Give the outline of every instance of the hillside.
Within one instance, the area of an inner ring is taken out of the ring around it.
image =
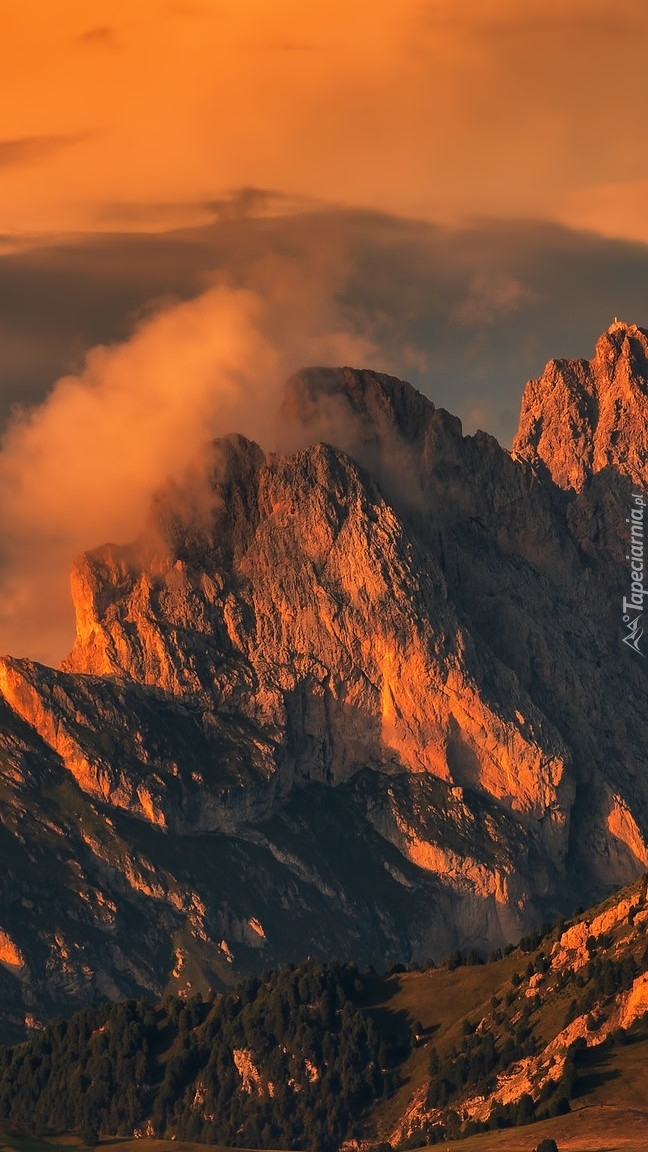
[[[555,362],[526,390],[513,454],[483,432],[464,437],[460,422],[399,379],[357,369],[305,369],[288,382],[279,418],[283,451],[269,453],[235,433],[208,447],[185,480],[159,493],[142,536],[129,545],[104,544],[78,559],[71,577],[78,626],[75,647],[58,670],[9,656],[0,659],[0,1031],[8,1039],[24,1036],[58,1010],[66,1014],[95,1000],[224,990],[246,974],[305,959],[354,958],[359,966],[424,963],[462,947],[487,953],[637,877],[648,865],[648,733],[645,654],[625,643],[622,602],[630,592],[630,520],[643,517],[648,376],[648,333],[633,325],[615,324],[601,337],[593,361]]]
[[[648,1094],[644,1072],[648,1049],[648,875],[577,918],[528,937],[504,957],[477,964],[475,956],[453,952],[439,968],[380,976],[353,966],[312,962],[247,979],[236,991],[220,997],[169,998],[156,1006],[134,1001],[86,1008],[68,1023],[57,1019],[27,1043],[0,1051],[0,1118],[8,1131],[78,1130],[83,1138],[134,1135],[248,1147],[336,1149],[354,1139],[364,1148],[379,1144],[404,1149],[469,1137],[462,1149],[531,1148],[546,1134],[561,1133],[561,1148],[578,1148],[577,1139],[592,1139],[592,1122],[601,1125],[601,1141],[612,1126],[617,1137],[648,1140]],[[484,1134],[516,1127],[518,1143],[507,1143]],[[589,1150],[617,1145],[589,1143]]]

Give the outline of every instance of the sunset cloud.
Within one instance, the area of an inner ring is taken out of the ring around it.
[[[648,91],[644,81],[648,15],[640,0],[529,0],[523,6],[512,0],[433,0],[316,1],[308,6],[293,0],[223,0],[218,5],[164,4],[156,0],[115,0],[108,25],[100,1],[61,0],[55,16],[29,2],[8,14],[2,32],[8,64],[0,77],[0,133],[8,142],[87,134],[81,149],[50,152],[46,182],[15,167],[0,192],[0,228],[91,228],[111,204],[194,203],[220,198],[228,188],[255,187],[432,220],[464,221],[474,216],[530,217],[577,222],[580,202],[587,225],[612,234],[633,235],[640,222],[617,211],[617,203],[595,190],[648,178],[648,161],[637,143],[637,127],[648,114]],[[118,42],[119,52],[79,51]]]
[[[5,435],[0,454],[0,650],[57,662],[72,641],[68,583],[70,563],[80,551],[104,540],[127,542],[142,529],[152,497],[160,486],[183,475],[200,458],[206,441],[236,429],[272,448],[274,416],[284,378],[302,361],[347,362],[371,358],[372,348],[340,326],[327,329],[328,312],[303,307],[293,318],[292,335],[282,331],[280,344],[274,344],[264,330],[272,322],[266,303],[249,291],[215,287],[193,300],[169,306],[139,325],[128,342],[92,349],[80,374],[61,378],[41,406],[16,413]]]
[[[471,281],[468,293],[452,310],[450,320],[458,326],[465,328],[490,326],[510,314],[521,310],[535,298],[533,292],[520,281],[501,273],[488,275],[482,272],[476,272]]]
[[[450,408],[475,429],[470,413],[489,405],[487,429],[508,445],[515,429],[522,386],[553,355],[588,355],[595,339],[615,314],[642,324],[648,295],[648,248],[538,223],[483,223],[464,230],[371,213],[310,208],[264,193],[255,198],[245,194],[195,209],[201,225],[176,231],[133,232],[7,245],[0,262],[0,431],[13,404],[42,402],[59,376],[81,371],[85,352],[94,345],[123,343],[136,325],[175,301],[194,299],[211,283],[247,290],[264,300],[263,329],[273,345],[290,344],[296,329],[315,331],[317,313],[321,313],[321,330],[343,329],[366,343],[387,370],[407,378],[439,404]],[[156,221],[187,224],[183,206],[159,205]],[[138,206],[124,212],[128,228],[137,222]]]
[[[99,26],[80,33],[75,39],[78,44],[91,46],[106,47],[112,48],[116,46],[116,37],[115,30],[108,26]]]
[[[637,180],[617,181],[571,191],[564,196],[560,208],[560,214],[566,223],[610,236],[623,236],[641,241],[648,246],[648,175]]]
[[[44,160],[61,149],[80,143],[86,138],[82,135],[72,135],[37,136],[0,140],[0,168],[28,164]]]

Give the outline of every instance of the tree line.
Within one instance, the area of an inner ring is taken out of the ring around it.
[[[250,1147],[333,1150],[358,1132],[365,1110],[378,1098],[390,1092],[398,1077],[397,1064],[408,1052],[376,1026],[369,1013],[361,1007],[366,983],[355,964],[308,962],[296,968],[293,964],[260,977],[251,975],[229,994],[184,1000],[170,996],[158,1005],[132,1000],[86,1007],[67,1021],[59,1017],[26,1043],[0,1050],[0,1120],[25,1127],[80,1132],[89,1139],[99,1134],[127,1136],[137,1132],[192,1141]]]

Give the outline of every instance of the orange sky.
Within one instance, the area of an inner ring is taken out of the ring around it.
[[[3,33],[0,75],[0,233],[86,228],[157,227],[203,217],[199,205],[240,186],[254,186],[335,203],[363,205],[403,214],[446,219],[467,215],[536,216],[648,241],[648,154],[642,144],[648,107],[648,13],[640,0],[310,0],[23,0],[0,0]]]

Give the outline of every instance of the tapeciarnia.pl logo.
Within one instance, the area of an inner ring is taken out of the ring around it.
[[[626,633],[621,641],[644,657],[639,644],[643,634],[642,619],[644,607],[644,597],[648,595],[648,589],[644,589],[644,514],[646,504],[642,493],[632,493],[633,504],[626,522],[630,525],[630,550],[626,557],[630,562],[631,588],[630,597],[623,596],[623,621]]]

